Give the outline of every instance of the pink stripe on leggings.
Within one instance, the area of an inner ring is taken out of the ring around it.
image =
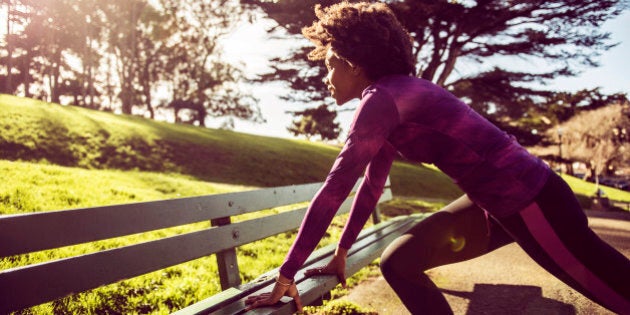
[[[613,310],[627,312],[630,310],[630,302],[626,300],[601,280],[586,267],[566,248],[544,216],[540,208],[536,203],[532,203],[520,213],[529,231],[543,249],[555,262],[558,266],[564,270],[594,296],[607,306]]]

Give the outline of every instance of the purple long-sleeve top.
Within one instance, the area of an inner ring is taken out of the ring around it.
[[[453,179],[471,200],[494,216],[502,217],[515,213],[530,203],[545,183],[550,170],[541,160],[531,155],[510,136],[503,132],[446,90],[428,81],[410,76],[395,75],[381,78],[363,91],[360,104],[356,110],[345,145],[336,160],[324,184],[314,197],[303,220],[297,236],[280,270],[281,275],[292,279],[321,239],[341,204],[345,199],[360,176],[365,176],[356,195],[339,244],[343,248],[349,249],[372,212],[381,194],[396,153],[413,162],[433,164]]]

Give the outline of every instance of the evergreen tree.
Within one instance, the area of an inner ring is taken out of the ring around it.
[[[604,51],[616,45],[610,42],[610,34],[600,30],[604,22],[617,16],[628,6],[625,0],[587,1],[559,0],[508,1],[494,0],[460,1],[434,0],[405,0],[387,2],[415,40],[414,53],[418,61],[419,76],[445,87],[501,127],[515,129],[508,122],[524,119],[532,107],[539,106],[546,103],[553,93],[535,85],[541,86],[555,78],[576,75],[582,68],[598,66],[597,58]],[[321,80],[326,73],[320,64],[311,71],[301,70],[314,65],[307,61],[306,53],[311,49],[307,46],[286,57],[273,60],[276,65],[271,74],[261,77],[265,80],[287,80],[293,90],[306,91],[298,96],[294,92],[290,99],[319,101],[325,96],[326,90]],[[313,7],[317,3],[327,6],[337,1],[294,0],[278,1],[252,0],[240,0],[244,3],[260,8],[292,36],[299,37],[301,28],[311,24],[314,19]],[[506,60],[516,60],[525,60],[530,66],[526,69],[508,68]],[[529,131],[523,130],[521,134],[525,135]]]
[[[326,104],[322,104],[316,108],[307,109],[290,113],[297,117],[287,129],[291,133],[296,136],[304,135],[309,141],[313,136],[317,136],[322,140],[333,140],[338,138],[341,130],[338,122],[335,122],[336,112],[330,110]]]

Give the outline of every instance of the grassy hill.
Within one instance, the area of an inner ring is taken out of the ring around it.
[[[63,106],[7,95],[0,95],[0,160],[17,161],[34,164],[33,169],[43,164],[49,164],[89,170],[108,170],[135,171],[177,175],[204,182],[253,187],[264,187],[323,181],[339,151],[337,147],[304,141],[259,136],[155,121],[134,116],[119,115],[70,106]],[[460,194],[459,189],[443,174],[433,169],[397,162],[391,172],[395,195],[404,196],[427,197],[451,200]]]

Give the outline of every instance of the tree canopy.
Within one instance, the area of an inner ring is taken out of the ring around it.
[[[543,155],[555,155],[556,151],[562,160],[582,162],[589,167],[591,175],[596,178],[602,174],[612,174],[618,167],[625,167],[630,159],[630,103],[617,102],[610,105],[589,110],[581,110],[568,120],[547,131],[545,135],[549,146],[535,148],[534,152]]]
[[[545,84],[558,77],[575,75],[585,68],[598,66],[599,55],[617,44],[611,42],[610,34],[600,30],[604,22],[617,16],[628,6],[625,0],[598,1],[544,0],[526,1],[481,0],[474,1],[418,0],[396,1],[387,1],[392,9],[414,38],[414,53],[417,59],[419,76],[445,87],[464,100],[495,123],[506,129],[519,128],[507,123],[528,118],[532,113],[545,107],[557,92],[545,90]],[[263,80],[287,80],[293,90],[305,91],[297,96],[293,93],[292,100],[312,101],[325,99],[326,91],[321,80],[325,74],[323,67],[307,61],[306,52],[310,49],[306,47],[285,57],[273,60],[275,66],[272,72],[262,77]],[[315,18],[312,7],[317,3],[327,6],[337,1],[291,0],[281,1],[241,0],[247,4],[259,7],[291,35],[298,37],[302,27],[310,25]],[[538,137],[530,135],[528,130],[515,130],[520,141],[528,143],[539,141]],[[523,66],[509,67],[520,62]]]

